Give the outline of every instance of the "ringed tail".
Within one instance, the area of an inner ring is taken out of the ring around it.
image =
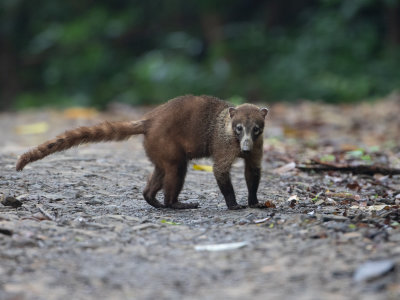
[[[140,121],[116,122],[104,122],[97,125],[88,127],[86,126],[81,127],[71,130],[66,131],[62,134],[53,139],[46,141],[33,149],[21,155],[18,160],[16,166],[16,171],[21,171],[27,164],[43,158],[53,153],[65,150],[81,144],[111,141],[120,141],[125,140],[134,135],[145,133],[145,120],[138,120]]]

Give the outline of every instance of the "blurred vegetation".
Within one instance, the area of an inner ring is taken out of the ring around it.
[[[154,1],[102,0],[83,0],[55,1],[49,0],[1,0],[0,8],[0,110],[43,105],[89,105],[104,107],[110,100],[134,104],[157,103],[182,94],[211,94],[224,98],[273,101],[305,98],[339,102],[383,96],[400,87],[400,0],[288,0],[284,1],[238,0],[203,1],[187,0]]]

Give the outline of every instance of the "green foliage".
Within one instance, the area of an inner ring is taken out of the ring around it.
[[[295,100],[300,98],[319,99],[337,102],[383,96],[400,87],[400,39],[393,28],[400,21],[386,22],[393,12],[400,12],[400,1],[356,0],[282,1],[258,1],[252,2],[240,0],[224,1],[144,1],[106,0],[95,2],[87,0],[58,2],[47,0],[3,0],[0,4],[0,46],[0,55],[12,63],[10,67],[0,67],[0,77],[5,79],[1,87],[0,101],[14,101],[13,106],[19,108],[42,105],[94,105],[103,108],[109,101],[120,101],[135,104],[161,102],[182,94],[211,94],[237,102],[244,100]],[[10,68],[17,70],[10,74]]]
[[[400,77],[395,75],[395,70],[399,65],[399,54],[387,53],[388,49],[383,46],[381,37],[376,26],[367,19],[357,18],[356,14],[363,4],[367,6],[371,1],[322,1],[340,3],[334,10],[331,6],[321,9],[311,17],[299,31],[292,35],[283,36],[278,39],[277,47],[274,51],[277,55],[276,59],[272,61],[267,76],[271,81],[275,95],[279,95],[281,90],[293,90],[286,96],[293,98],[300,94],[315,98],[320,98],[325,100],[338,101],[359,99],[384,94],[400,86]],[[285,74],[277,77],[273,74]],[[381,79],[384,74],[385,80]]]

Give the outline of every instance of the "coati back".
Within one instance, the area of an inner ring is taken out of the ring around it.
[[[209,96],[193,96],[189,95],[173,99],[149,112],[140,121],[124,122],[106,122],[90,127],[81,127],[66,132],[51,140],[47,141],[22,155],[17,162],[16,169],[20,172],[26,164],[40,159],[50,154],[61,151],[85,143],[93,143],[105,141],[117,141],[124,140],[133,135],[144,134],[144,146],[147,155],[155,167],[153,172],[143,192],[145,200],[154,207],[187,208],[197,208],[199,203],[183,203],[178,201],[178,196],[183,186],[186,174],[188,161],[193,158],[212,157],[214,161],[213,169],[215,177],[229,209],[236,209],[245,207],[237,204],[230,177],[230,171],[233,161],[238,157],[245,159],[245,177],[248,189],[248,204],[253,207],[258,205],[257,194],[260,177],[263,137],[264,120],[269,110],[250,104],[245,104],[235,107],[217,98]],[[164,205],[156,199],[156,195],[162,188],[164,193]]]

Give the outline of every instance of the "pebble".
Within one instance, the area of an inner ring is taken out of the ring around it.
[[[331,214],[333,215],[322,215],[322,221],[325,222],[330,221],[343,222],[348,220],[348,218],[344,216],[339,215],[335,215]]]
[[[391,260],[381,260],[379,261],[368,261],[358,267],[353,276],[353,280],[356,282],[368,281],[379,277],[382,276],[391,271],[395,268],[395,263]]]
[[[17,208],[22,206],[22,202],[18,200],[14,197],[13,196],[3,195],[1,198],[1,203],[5,206],[11,206],[9,207]]]

